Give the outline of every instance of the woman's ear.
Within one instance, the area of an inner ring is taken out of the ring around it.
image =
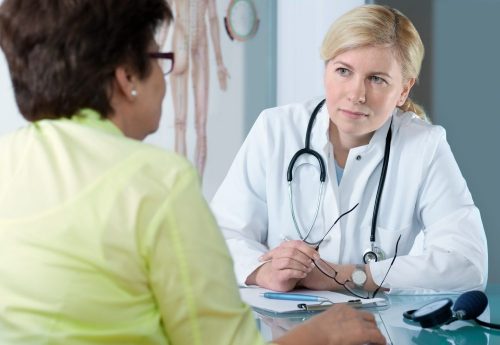
[[[406,101],[411,90],[411,89],[415,83],[416,79],[414,78],[410,78],[403,87],[403,90],[400,96],[400,98],[397,104],[398,106],[402,106]]]
[[[130,69],[124,66],[119,66],[115,69],[116,91],[129,101],[133,102],[137,96],[137,91],[135,86],[135,82],[136,78],[134,76],[131,72]]]

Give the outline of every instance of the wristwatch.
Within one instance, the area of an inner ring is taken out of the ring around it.
[[[364,284],[366,283],[367,277],[365,270],[363,265],[356,265],[355,269],[354,270],[351,275],[351,280],[355,285],[355,286],[359,288],[363,288]]]

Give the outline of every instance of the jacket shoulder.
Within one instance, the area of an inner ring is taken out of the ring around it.
[[[412,112],[399,112],[394,116],[397,133],[406,140],[414,141],[418,144],[425,140],[425,143],[436,143],[446,138],[446,130],[441,126],[435,125],[419,117]]]

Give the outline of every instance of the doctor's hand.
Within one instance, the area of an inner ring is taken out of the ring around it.
[[[331,278],[322,273],[317,267],[314,267],[312,271],[308,275],[302,279],[297,283],[297,287],[301,287],[313,290],[326,290],[330,291],[341,290],[344,288],[338,284]],[[337,279],[342,282],[348,279],[348,276],[344,276],[340,271]],[[330,264],[338,269],[339,265]]]
[[[246,280],[246,284],[259,286],[276,291],[289,291],[293,289],[301,279],[305,278],[314,269],[313,259],[320,258],[316,250],[303,242],[298,240],[287,241],[263,255],[260,260],[266,262],[255,270]]]

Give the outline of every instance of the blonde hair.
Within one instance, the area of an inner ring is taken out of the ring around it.
[[[419,34],[410,20],[398,10],[383,5],[363,5],[352,10],[343,15],[332,24],[324,38],[321,49],[321,57],[325,63],[348,50],[361,47],[372,46],[382,46],[391,47],[402,68],[403,80],[413,79],[417,80],[419,75],[424,54],[424,47]],[[408,97],[403,105],[398,107],[405,111],[411,111],[426,120],[424,109]]]

